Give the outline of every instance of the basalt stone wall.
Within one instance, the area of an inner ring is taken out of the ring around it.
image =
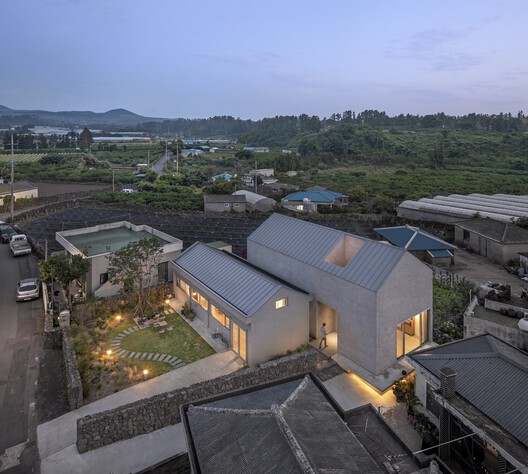
[[[67,394],[71,410],[75,410],[83,405],[83,390],[81,378],[77,366],[76,356],[71,339],[67,334],[67,328],[61,328],[62,336],[62,341],[64,364],[66,375],[66,380]]]
[[[124,439],[129,439],[135,436],[149,433],[167,426],[176,424],[180,422],[180,405],[206,398],[251,387],[256,385],[315,370],[318,352],[314,349],[309,349],[303,352],[265,363],[258,366],[237,372],[158,395],[110,410],[81,418],[77,422],[77,446],[80,453],[96,449]]]

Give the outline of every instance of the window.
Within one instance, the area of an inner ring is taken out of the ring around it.
[[[192,299],[198,303],[204,310],[207,310],[208,306],[208,301],[199,293],[195,290],[193,290],[192,293]]]
[[[239,205],[240,204],[236,203],[235,202],[234,207],[239,207]]]
[[[181,290],[185,292],[185,294],[190,295],[190,288],[188,284],[181,279],[179,278],[177,278],[177,285]]]
[[[397,325],[396,330],[396,356],[399,358],[408,353],[416,349],[428,340],[428,311],[426,310]]]
[[[289,306],[288,305],[288,298],[283,298],[281,299],[276,301],[275,304],[275,309],[277,310],[281,308]]]
[[[229,207],[230,206],[229,203],[224,203],[224,207]]]
[[[469,240],[470,238],[470,232],[467,230],[463,230],[463,240]]]
[[[211,312],[211,315],[221,324],[225,327],[229,329],[230,325],[230,319],[221,311],[215,306],[212,303],[210,308]]]
[[[101,273],[100,276],[100,283],[101,285],[107,282],[108,280],[108,273]]]

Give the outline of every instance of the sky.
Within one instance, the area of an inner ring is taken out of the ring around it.
[[[248,119],[305,113],[325,117],[348,110],[378,109],[392,116],[402,113],[421,114],[444,112],[451,115],[528,111],[528,55],[526,45],[527,0],[213,0],[0,0],[0,43],[2,47],[0,74],[0,105],[19,110],[88,110],[100,113],[121,107],[146,117],[199,118],[226,115]]]

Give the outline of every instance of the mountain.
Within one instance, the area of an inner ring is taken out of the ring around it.
[[[0,124],[7,123],[11,125],[42,125],[65,126],[102,126],[106,125],[127,126],[133,126],[145,122],[162,122],[168,119],[160,118],[144,117],[122,108],[110,110],[103,113],[97,113],[89,111],[64,111],[54,112],[39,110],[16,110],[0,105]]]

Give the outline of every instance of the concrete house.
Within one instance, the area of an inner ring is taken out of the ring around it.
[[[354,372],[372,385],[383,391],[401,376],[401,371],[406,368],[402,356],[432,340],[432,271],[423,263],[403,249],[283,215],[273,214],[248,239],[247,253],[249,262],[315,296],[309,310],[310,331],[311,337],[320,337],[319,328],[324,321],[328,331],[337,333],[337,352],[334,358],[342,366]]]
[[[509,260],[519,258],[519,253],[528,252],[528,230],[519,227],[509,222],[505,222],[492,219],[487,217],[459,222],[454,225],[455,235],[455,242],[460,244],[485,257],[502,265],[508,265]]]
[[[14,200],[21,199],[38,198],[38,187],[30,182],[25,181],[21,182],[13,182],[13,192]],[[0,183],[0,205],[4,205],[4,198],[10,198],[11,194],[11,183]]]
[[[458,464],[461,472],[486,472],[490,473],[527,472],[528,452],[528,354],[490,335],[484,334],[416,352],[408,357],[415,370],[415,392],[430,418],[439,427],[439,442],[445,444],[438,449],[441,460],[450,461],[450,467]]]
[[[281,201],[283,206],[287,209],[299,212],[318,212],[318,206],[327,206],[331,207],[336,206],[342,206],[348,204],[348,197],[340,193],[328,190],[305,190],[286,195]]]
[[[309,340],[308,310],[312,297],[307,293],[273,277],[261,271],[235,255],[215,249],[198,241],[190,247],[172,262],[173,279],[176,297],[182,304],[188,301],[197,316],[212,332],[219,330],[229,342],[229,346],[247,365],[252,366],[268,360],[274,355],[298,348]]]
[[[125,221],[111,223],[59,232],[56,233],[56,239],[70,255],[81,255],[89,260],[91,265],[89,271],[86,275],[85,288],[85,296],[107,297],[117,294],[121,287],[110,283],[108,279],[108,257],[114,252],[123,248],[131,242],[135,242],[141,239],[154,238],[158,240],[162,246],[163,254],[156,272],[150,275],[150,282],[144,283],[154,285],[160,281],[171,281],[172,273],[168,271],[168,262],[180,254],[183,247],[182,241],[174,237],[145,225],[135,225]]]
[[[246,197],[243,195],[221,194],[204,195],[204,212],[228,212],[232,211],[237,212],[246,212]]]

